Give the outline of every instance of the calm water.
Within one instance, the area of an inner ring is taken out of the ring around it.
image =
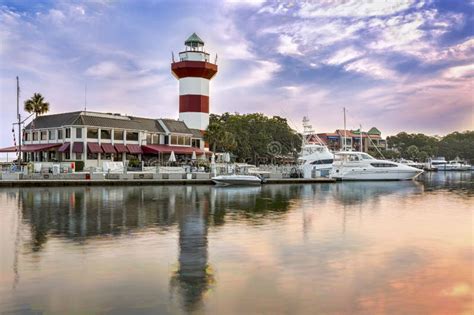
[[[0,189],[0,313],[43,314],[296,314],[469,314],[473,313],[473,217],[474,191],[470,173],[426,174],[421,182],[379,182],[300,185],[266,185],[262,187],[220,188],[207,186],[139,187]]]

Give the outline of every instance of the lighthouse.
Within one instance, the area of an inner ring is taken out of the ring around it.
[[[179,53],[179,61],[175,61],[173,56],[171,67],[172,74],[179,80],[179,119],[185,122],[189,128],[201,130],[203,133],[209,125],[209,109],[210,105],[209,98],[209,82],[214,77],[218,70],[217,65],[209,61],[209,55],[204,49],[204,41],[194,32],[185,42],[185,50]]]

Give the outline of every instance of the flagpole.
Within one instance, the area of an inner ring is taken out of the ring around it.
[[[21,145],[22,141],[21,128],[21,117],[19,107],[19,99],[20,91],[19,82],[19,78],[17,75],[16,79],[17,83],[17,112],[18,126],[18,130],[19,140],[18,138],[19,144],[19,153],[18,164],[18,168],[21,172],[21,164],[22,154]]]

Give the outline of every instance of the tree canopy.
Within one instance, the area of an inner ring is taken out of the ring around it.
[[[420,133],[416,134],[409,134],[405,132],[402,132],[394,136],[387,137],[388,147],[396,151],[404,158],[416,160],[423,162],[430,156],[443,156],[447,159],[450,160],[458,157],[470,161],[474,161],[474,131],[466,131],[464,132],[454,132],[443,137],[438,137],[428,136]]]
[[[205,135],[205,140],[209,142],[211,151],[220,152],[229,152],[236,157],[238,161],[257,163],[263,158],[269,160],[284,156],[291,156],[295,157],[300,150],[302,141],[300,135],[289,127],[286,119],[278,116],[268,117],[260,113],[246,114],[237,114],[225,113],[221,115],[210,114],[210,123]]]
[[[44,97],[39,93],[34,93],[34,95],[29,99],[24,102],[24,108],[26,112],[31,113],[35,113],[36,117],[43,114],[48,112],[49,110],[49,103],[44,101]]]

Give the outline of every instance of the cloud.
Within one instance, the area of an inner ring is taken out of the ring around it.
[[[389,69],[381,63],[371,59],[363,58],[347,64],[343,67],[347,71],[353,71],[359,73],[365,74],[371,76],[382,79],[391,79],[395,78],[396,74],[393,70]]]
[[[351,47],[347,47],[349,48],[345,48],[338,51],[333,55],[328,58],[325,62],[330,65],[339,65],[355,59],[363,55],[364,54],[360,51]]]
[[[277,50],[280,54],[287,55],[302,55],[302,54],[298,49],[298,44],[294,42],[293,41],[292,37],[291,37],[287,35],[281,35],[279,38],[280,42],[278,48],[277,46]]]
[[[409,9],[416,2],[413,0],[402,0],[380,1],[368,1],[348,0],[344,1],[340,0],[338,1],[324,0],[322,1],[306,1],[301,3],[299,12],[297,13],[302,17],[306,18],[323,17],[357,17],[380,16],[390,15]]]
[[[470,64],[468,65],[458,66],[449,68],[443,72],[443,77],[449,79],[453,79],[457,80],[462,79],[467,79],[471,81],[472,84],[472,80],[474,77],[474,64]]]

